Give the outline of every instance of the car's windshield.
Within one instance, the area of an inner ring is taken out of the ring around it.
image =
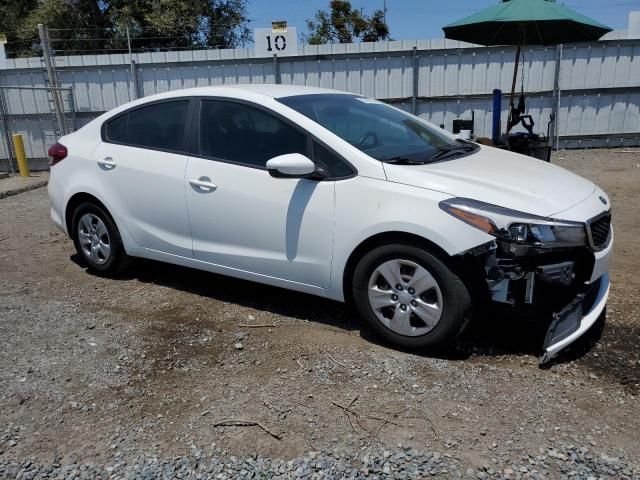
[[[354,95],[340,94],[311,94],[278,98],[279,101],[313,120],[372,157],[385,162],[413,164],[414,163],[425,163],[457,155],[463,155],[476,150],[477,146],[467,143],[461,144],[437,128],[428,126],[411,115],[393,108],[381,102]]]

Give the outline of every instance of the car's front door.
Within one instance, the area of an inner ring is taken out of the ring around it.
[[[150,104],[132,109],[105,122],[103,129],[103,140],[93,153],[94,167],[105,197],[128,231],[140,246],[153,250],[192,258],[192,248],[185,196],[184,176],[189,158],[185,148],[185,126],[189,117],[190,99],[175,99]]]
[[[332,254],[334,209],[334,181],[323,181],[300,178],[273,178],[265,168],[268,159],[287,153],[299,153],[310,156],[308,135],[272,113],[252,105],[226,100],[202,99],[196,114],[196,123],[200,125],[199,134],[193,141],[194,155],[189,160],[186,177],[187,191],[186,196],[193,240],[194,258],[237,270],[323,288],[329,285]]]

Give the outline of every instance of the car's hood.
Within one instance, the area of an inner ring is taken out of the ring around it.
[[[480,150],[468,156],[424,165],[402,165],[384,164],[387,180],[442,192],[453,196],[469,198],[537,215],[550,216],[568,209],[582,201],[592,194],[595,188],[593,183],[564,169],[537,159],[482,145]]]

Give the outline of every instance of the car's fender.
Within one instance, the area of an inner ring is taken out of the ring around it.
[[[388,232],[409,234],[424,239],[437,246],[448,255],[454,255],[490,241],[493,237],[462,222],[443,211],[438,205],[440,201],[452,197],[445,193],[419,188],[382,180],[359,176],[352,179],[336,182],[336,210],[331,280],[327,293],[328,297],[340,301],[344,300],[343,287],[343,278],[349,259],[358,246],[374,236]]]

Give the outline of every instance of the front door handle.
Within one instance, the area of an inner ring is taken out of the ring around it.
[[[213,183],[212,183],[210,177],[203,176],[197,179],[190,179],[189,182],[192,186],[201,191],[206,192],[211,192],[217,189],[217,186]]]
[[[114,169],[117,165],[113,160],[111,157],[105,157],[105,158],[98,160],[97,163],[101,168],[105,170],[109,170]]]

